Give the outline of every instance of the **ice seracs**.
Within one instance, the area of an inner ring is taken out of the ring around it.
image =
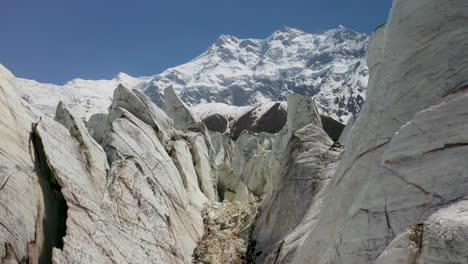
[[[449,2],[408,0],[395,0],[387,24],[377,29],[369,46],[369,57],[368,64],[371,72],[366,102],[346,140],[346,150],[331,184],[320,214],[314,223],[310,234],[294,259],[292,263],[373,263],[380,257],[380,263],[400,263],[397,256],[390,258],[388,252],[398,254],[397,245],[409,245],[409,241],[404,242],[404,233],[410,228],[422,224],[423,234],[431,234],[422,244],[423,249],[417,251],[417,263],[440,263],[440,257],[455,263],[466,263],[466,257],[461,261],[458,247],[467,243],[458,241],[453,249],[449,246],[451,238],[439,235],[464,225],[458,221],[444,221],[433,213],[446,208],[448,212],[465,206],[462,201],[467,194],[460,178],[466,178],[466,164],[458,159],[465,148],[465,127],[459,125],[466,122],[466,116],[462,117],[459,106],[465,97],[463,88],[467,85],[468,56],[465,44],[467,38],[468,8],[466,1],[458,0]],[[432,225],[434,218],[438,218],[440,225]],[[461,229],[459,235],[464,236],[466,232]],[[438,120],[443,116],[446,121]]]
[[[367,100],[358,117],[349,123],[342,136],[325,131],[327,119],[320,117],[321,98],[293,94],[288,96],[287,111],[284,104],[273,102],[244,109],[200,106],[192,108],[180,98],[194,96],[194,91],[167,88],[163,97],[167,114],[139,90],[117,85],[107,112],[93,115],[87,123],[64,102],[57,106],[54,119],[36,113],[30,105],[15,93],[16,78],[0,64],[0,137],[0,173],[0,256],[2,263],[165,263],[186,264],[198,261],[250,262],[284,264],[362,264],[467,263],[468,255],[468,169],[468,66],[468,3],[464,0],[395,0],[387,24],[376,30],[369,45],[368,61],[370,76]],[[296,57],[295,53],[283,53],[282,47],[298,47],[297,38],[308,38],[308,34],[284,27],[274,34],[262,67]],[[228,52],[239,49],[255,51],[261,48],[256,41],[223,36],[210,55],[236,65],[244,63]],[[342,44],[356,38],[356,33],[341,27],[315,37],[346,53],[353,51]],[[270,113],[287,115],[284,125],[276,134],[253,130]],[[209,131],[203,120],[216,114],[226,119],[225,133]],[[242,87],[247,78],[228,88],[236,91],[234,101],[248,100],[253,93]],[[243,117],[247,128],[241,130],[235,139],[229,135]],[[172,77],[190,87],[189,76],[180,77],[174,69]],[[161,92],[155,86],[166,77],[160,76],[152,79],[154,96]],[[254,195],[261,198],[259,210]],[[121,74],[117,78],[125,81],[129,77]],[[333,135],[344,147],[332,140],[329,135]],[[319,57],[326,62],[330,57]]]
[[[125,263],[134,261],[140,263],[191,263],[193,250],[202,236],[203,226],[201,211],[208,200],[198,189],[198,175],[193,175],[192,151],[176,146],[175,139],[186,141],[185,133],[176,130],[167,115],[142,94],[120,86],[115,90],[113,101],[108,113],[96,115],[91,127],[86,127],[85,123],[62,102],[57,106],[55,120],[45,116],[28,116],[27,104],[18,98],[13,88],[15,77],[1,66],[0,71],[0,99],[5,110],[0,123],[0,134],[8,140],[0,142],[0,158],[5,163],[0,168],[0,202],[4,213],[0,215],[1,262],[16,263],[27,261],[34,263]],[[205,144],[204,135],[200,132],[201,138],[199,145]],[[215,194],[216,183],[210,185],[211,192]],[[211,166],[205,166],[209,171],[205,174],[212,176]]]

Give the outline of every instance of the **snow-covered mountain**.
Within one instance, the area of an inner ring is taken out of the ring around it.
[[[40,83],[35,81],[21,78],[17,78],[16,83],[17,89],[21,97],[47,115],[53,117],[55,114],[56,107],[59,101],[63,101],[80,116],[87,120],[92,114],[107,112],[107,109],[111,103],[113,92],[120,83],[129,88],[136,88],[140,85],[151,80],[151,77],[141,77],[135,78],[124,73],[120,73],[111,80],[92,80],[74,79],[61,86],[53,84]]]
[[[292,92],[316,97],[323,111],[338,120],[346,122],[349,117],[359,111],[363,101],[368,78],[368,70],[365,60],[368,41],[368,36],[340,26],[339,28],[327,31],[321,34],[310,34],[296,29],[285,27],[275,32],[267,39],[240,39],[233,36],[223,35],[205,52],[190,62],[168,70],[154,77],[145,89],[145,93],[156,102],[162,103],[162,90],[171,84],[183,101],[190,105],[202,103],[219,102],[240,106],[273,101],[285,101],[288,94]]]
[[[24,79],[18,79],[18,87],[22,97],[48,114],[53,112],[58,101],[63,100],[73,109],[86,118],[92,114],[105,110],[110,103],[112,92],[119,82],[130,88],[143,90],[158,105],[164,105],[163,90],[170,85],[187,105],[194,106],[203,103],[222,103],[243,106],[275,101],[285,101],[288,94],[293,92],[314,97],[324,113],[344,123],[353,115],[358,113],[363,103],[368,79],[368,71],[366,63],[368,36],[340,26],[336,29],[326,31],[322,33],[310,34],[297,29],[284,27],[265,39],[240,39],[233,36],[223,35],[206,51],[188,63],[172,68],[154,76],[135,78],[122,73],[111,80],[90,81],[78,79],[69,82],[63,86],[39,83]]]

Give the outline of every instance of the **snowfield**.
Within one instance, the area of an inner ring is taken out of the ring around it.
[[[159,74],[148,77],[133,77],[121,72],[111,80],[89,80],[75,79],[62,86],[41,83],[31,80],[17,78],[17,88],[21,97],[49,116],[53,116],[58,102],[63,101],[80,116],[87,120],[93,114],[107,111],[114,90],[120,83],[129,88],[141,90],[160,106],[164,105],[164,89],[171,86],[185,103],[199,113],[227,111],[238,115],[246,109],[233,106],[248,106],[286,100],[287,95],[293,92],[314,97],[323,113],[344,123],[359,112],[364,100],[368,79],[368,69],[366,64],[368,36],[341,26],[322,33],[310,34],[297,29],[284,27],[265,39],[240,39],[233,36],[223,35],[203,53],[188,63],[169,69]],[[223,116],[232,115],[224,112]]]

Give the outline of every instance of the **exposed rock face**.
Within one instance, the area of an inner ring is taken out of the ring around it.
[[[266,111],[258,115],[261,106],[254,108],[240,117],[232,126],[230,135],[233,139],[237,139],[242,131],[246,130],[250,132],[258,133],[261,132],[274,133],[278,133],[283,127],[286,122],[287,115],[287,111],[284,106],[280,103],[275,103]]]
[[[201,105],[191,108],[199,115],[203,118],[203,122],[205,123],[209,130],[222,133],[228,135],[233,139],[236,140],[244,130],[254,133],[266,132],[267,133],[277,133],[282,129],[286,122],[287,113],[286,104],[283,102],[271,102],[269,103],[251,106],[237,107],[232,105],[216,104],[209,104]]]
[[[286,123],[287,119],[287,103],[281,102],[263,104],[250,107],[236,107],[231,105],[213,104],[200,105],[192,108],[203,117],[203,121],[209,130],[229,135],[232,139],[237,140],[243,131],[254,133],[260,133],[262,132],[274,134],[280,132]],[[343,124],[325,115],[321,115],[321,119],[323,128],[332,139],[337,142],[344,128]]]
[[[321,122],[324,130],[333,141],[335,142],[339,141],[339,139],[345,127],[346,126],[332,118],[322,115],[321,116]]]
[[[212,131],[222,133],[226,132],[226,131],[228,127],[228,122],[224,116],[218,114],[214,114],[214,115],[208,117],[202,120],[210,131]]]
[[[455,203],[466,195],[466,162],[462,161],[465,142],[466,115],[461,114],[460,102],[465,100],[462,92],[468,81],[468,50],[465,45],[468,28],[468,3],[464,1],[439,1],[395,0],[387,25],[377,30],[370,45],[368,64],[371,72],[367,101],[356,122],[346,145],[347,149],[329,190],[319,216],[305,242],[294,259],[292,263],[373,263],[388,248],[379,263],[396,263],[388,261],[389,244],[398,234],[406,232],[407,228],[424,222],[435,211]],[[439,226],[433,225],[429,228],[434,230],[425,250],[418,251],[417,259],[424,259],[424,263],[434,263],[452,249],[445,248],[447,240],[435,233],[460,228],[463,224],[442,221]],[[434,256],[430,245],[442,246],[440,257]],[[462,253],[454,247],[454,263],[466,263],[459,260]]]
[[[285,122],[287,118],[287,111],[284,106],[280,103],[276,103],[257,120],[253,127],[249,128],[251,132],[255,132],[278,133],[282,129]]]

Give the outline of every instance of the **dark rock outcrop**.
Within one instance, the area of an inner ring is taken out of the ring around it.
[[[232,139],[236,140],[244,130],[250,133],[266,133],[275,134],[281,131],[287,121],[287,108],[285,103],[273,103],[265,112],[263,105],[253,107],[236,119],[230,120],[225,116],[216,113],[204,118],[203,121],[210,131],[218,132],[228,134]],[[328,116],[321,115],[322,124],[323,128],[333,141],[337,142],[339,138],[345,126],[345,125]]]
[[[321,115],[321,120],[323,128],[330,138],[335,142],[337,142],[341,135],[345,127],[345,125],[337,121],[332,118],[327,116]]]
[[[230,133],[231,138],[237,139],[242,131],[246,130],[253,133],[267,132],[268,133],[278,133],[284,126],[286,122],[287,118],[287,111],[284,106],[280,103],[274,103],[267,111],[263,112],[261,110],[262,106],[261,105],[252,109],[243,115],[234,122],[231,128]]]
[[[228,122],[224,116],[218,114],[214,114],[202,120],[210,131],[222,133],[226,132],[226,131],[228,127]]]

